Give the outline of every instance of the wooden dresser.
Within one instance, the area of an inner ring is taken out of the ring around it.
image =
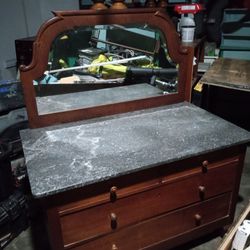
[[[107,250],[170,249],[230,224],[233,219],[246,147],[250,139],[250,133],[191,104],[190,103],[194,48],[190,46],[183,46],[170,19],[162,8],[158,9],[97,10],[55,12],[55,16],[41,27],[34,42],[32,63],[28,66],[20,68],[30,128],[21,132],[22,141],[32,195],[39,201],[44,212],[50,244],[53,250]],[[77,59],[88,59],[91,63],[71,67],[67,64]],[[53,86],[53,95],[39,97],[39,91]],[[102,52],[97,58],[85,58],[86,51],[90,54]],[[55,49],[58,42],[63,41],[66,50]],[[82,87],[80,91],[68,94],[67,90],[73,90],[76,85]],[[76,58],[83,41],[89,47],[80,49],[81,54]],[[68,81],[70,88],[63,88]],[[62,63],[63,67],[53,69]],[[95,67],[99,71],[96,77]],[[48,70],[48,63],[53,68]],[[77,85],[74,79],[78,79]]]
[[[231,223],[233,219],[246,147],[246,143],[250,138],[249,133],[191,104],[183,103],[155,109],[144,110],[105,119],[59,126],[27,130],[21,133],[31,187],[33,195],[40,200],[47,215],[47,223],[52,249],[168,249],[213,231]]]

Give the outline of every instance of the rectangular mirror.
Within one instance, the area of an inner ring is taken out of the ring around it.
[[[159,29],[150,26],[146,24],[140,25],[136,24],[126,25],[115,25],[108,25],[83,26],[63,32],[56,37],[51,45],[48,63],[48,68],[41,77],[34,80],[34,84],[36,86],[36,97],[38,113],[42,115],[45,114],[91,107],[128,101],[166,94],[176,93],[178,84],[178,65],[171,60],[169,55],[165,38]]]

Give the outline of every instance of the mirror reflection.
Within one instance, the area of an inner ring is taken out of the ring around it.
[[[58,35],[51,45],[49,56],[48,67],[42,76],[33,81],[36,90],[38,113],[43,114],[59,112],[108,104],[128,101],[166,94],[176,93],[178,85],[178,65],[173,62],[169,56],[165,37],[158,29],[149,26],[145,24],[141,25],[101,25],[78,27],[72,30],[68,30]]]

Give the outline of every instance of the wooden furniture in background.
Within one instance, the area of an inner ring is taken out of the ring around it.
[[[16,39],[15,42],[15,47],[17,63],[17,68],[18,68],[22,65],[28,65],[30,64],[32,60],[33,48],[33,44],[35,40],[35,37],[28,37],[26,38]]]
[[[204,98],[204,108],[210,112],[215,114],[248,130],[250,130],[250,109],[248,108],[250,105],[250,61],[246,60],[223,58],[217,59],[203,76],[201,79],[201,83],[205,84],[207,86],[206,93],[203,98]]]

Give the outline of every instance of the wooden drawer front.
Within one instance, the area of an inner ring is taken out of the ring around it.
[[[214,196],[214,195],[229,191],[234,190],[235,183],[238,169],[238,161],[234,161],[226,164],[222,166],[209,169],[207,173],[203,174],[203,184],[202,186],[206,189],[204,190],[203,199],[205,199]]]
[[[174,209],[193,202],[199,201],[199,196],[198,187],[200,183],[200,179],[198,175],[192,178],[166,185],[162,185],[157,188],[119,199],[113,203],[109,202],[105,204],[85,209],[81,211],[72,213],[67,215],[61,216],[61,224],[64,242],[65,245],[79,241],[84,240],[100,235],[111,232],[124,226],[126,226]],[[116,215],[117,219],[116,225],[112,224],[112,215]]]
[[[146,191],[159,186],[163,183],[167,183],[182,179],[191,177],[197,174],[203,174],[208,177],[209,182],[211,178],[209,176],[214,169],[220,169],[217,171],[226,171],[222,175],[232,175],[230,177],[234,175],[237,169],[236,167],[239,163],[239,157],[236,156],[222,160],[213,161],[212,157],[210,155],[202,159],[194,159],[180,162],[160,167],[155,169],[151,169],[141,173],[137,173],[111,181],[105,185],[92,187],[81,194],[82,199],[74,202],[64,204],[59,207],[59,213],[62,215],[90,207],[96,206],[110,201],[110,191],[113,187],[117,187],[116,196],[117,199],[123,198],[138,193]],[[208,159],[207,171],[203,172],[202,162],[205,162],[204,159]],[[220,188],[217,184],[212,187],[217,188],[217,191],[210,190],[210,192],[217,194]],[[94,190],[103,190],[98,194],[88,195]],[[228,170],[220,170],[221,168],[228,167]],[[228,173],[234,167],[232,174]],[[218,178],[222,178],[220,173],[217,177]]]
[[[233,189],[236,168],[234,164],[230,164],[222,168],[215,168],[205,174],[195,174],[189,178],[185,178],[168,183],[163,184],[156,188],[143,192],[119,199],[114,202],[109,202],[89,208],[80,210],[69,213],[62,215],[60,219],[61,221],[62,232],[65,246],[81,241],[83,241],[111,232],[121,228],[167,212],[214,196],[223,193],[230,191]]]
[[[125,228],[114,233],[97,239],[96,240],[74,248],[74,250],[94,250],[98,249],[107,250],[111,250],[116,249],[121,250],[135,250],[144,248],[180,234],[184,233],[216,221],[223,219],[228,216],[229,206],[231,198],[231,193],[227,193],[200,203],[159,216],[133,226]]]

